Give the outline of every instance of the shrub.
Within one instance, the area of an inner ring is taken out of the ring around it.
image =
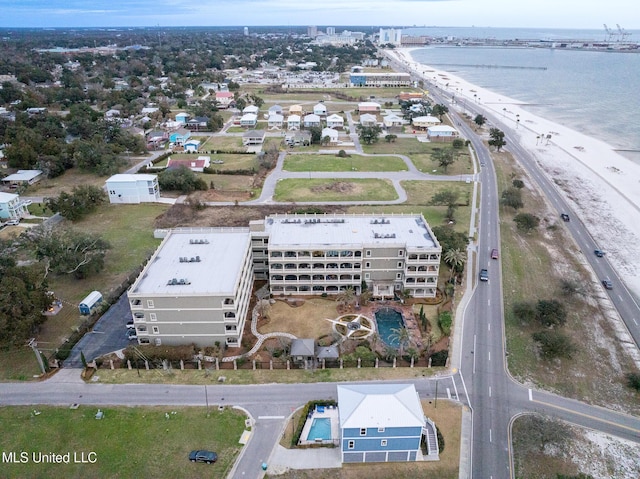
[[[543,358],[548,359],[562,358],[571,359],[576,350],[575,346],[571,341],[569,337],[560,332],[552,330],[545,330],[532,334],[533,338],[539,345],[541,354]]]
[[[431,354],[430,359],[431,357],[431,366],[434,367],[442,366],[442,367],[446,366],[446,362],[448,358],[448,350],[442,350]]]
[[[513,305],[512,309],[514,316],[524,323],[529,325],[536,317],[536,308],[534,304],[530,302],[526,302],[518,302]]]
[[[451,312],[447,311],[439,313],[438,320],[438,324],[444,335],[449,336],[451,333],[452,319]]]
[[[556,300],[539,300],[536,306],[536,318],[542,325],[546,327],[561,326],[565,324],[567,314],[563,304]]]
[[[629,373],[627,374],[626,375],[627,383],[628,387],[629,387],[636,390],[636,391],[640,391],[640,373]]]
[[[130,360],[134,361],[139,359],[151,361],[159,361],[163,360],[172,361],[192,361],[196,352],[194,344],[189,345],[175,346],[163,346],[159,347],[152,345],[140,345],[127,347],[124,351],[125,360]]]

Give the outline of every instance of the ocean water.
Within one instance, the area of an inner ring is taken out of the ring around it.
[[[532,113],[604,141],[620,151],[625,156],[640,163],[640,122],[637,117],[640,110],[640,53],[603,52],[532,48],[460,47],[429,46],[412,51],[413,60],[454,74],[477,85],[526,103],[525,109]],[[521,38],[534,39],[604,39],[605,31],[583,30],[484,29],[427,28],[411,30],[406,33],[439,36],[509,39]],[[630,39],[640,36],[635,33]]]

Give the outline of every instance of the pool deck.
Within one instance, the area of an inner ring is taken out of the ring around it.
[[[301,434],[301,440],[299,441],[299,445],[323,444],[337,444],[339,441],[339,419],[337,406],[324,406],[324,411],[320,413],[317,409],[313,411],[309,417],[307,418]],[[326,440],[318,441],[313,438],[307,438],[314,419],[318,419],[320,418],[328,418],[331,422],[331,440]]]
[[[404,325],[410,334],[412,347],[416,347],[419,351],[424,345],[422,335],[416,315],[414,314],[412,305],[402,304],[395,301],[373,301],[357,310],[353,309],[342,314],[361,314],[368,318],[375,319],[375,314],[378,310],[383,309],[390,308],[402,313],[404,320]],[[377,321],[376,328],[377,330]]]

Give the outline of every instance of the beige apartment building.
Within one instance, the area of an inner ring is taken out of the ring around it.
[[[128,292],[128,297],[139,344],[174,345],[195,343],[200,346],[212,346],[218,341],[221,345],[236,346],[240,344],[243,329],[248,310],[253,283],[253,272],[250,234],[248,228],[194,228],[169,232]]]
[[[376,298],[392,298],[395,291],[407,291],[412,297],[435,297],[442,249],[426,221],[421,215],[274,215],[250,224],[256,279],[268,279],[272,295],[292,295],[335,294],[349,286],[359,294],[363,280]]]

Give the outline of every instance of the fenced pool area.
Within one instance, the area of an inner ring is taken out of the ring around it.
[[[382,341],[387,345],[394,348],[399,348],[399,340],[398,336],[394,330],[406,327],[405,324],[402,313],[392,308],[383,308],[376,311],[374,316],[376,320],[378,333]]]
[[[339,441],[338,411],[336,406],[317,406],[314,410],[310,412],[307,418],[298,444],[301,446],[318,445],[337,445]]]

